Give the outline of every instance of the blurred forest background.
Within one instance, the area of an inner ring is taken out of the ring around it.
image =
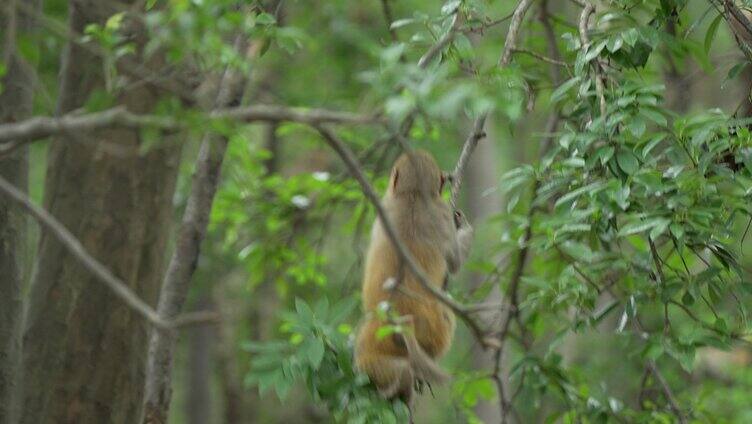
[[[752,423],[752,328],[748,315],[752,292],[749,230],[752,214],[752,26],[746,2],[723,0],[245,0],[2,0],[0,60],[0,423],[223,423],[406,422],[404,405],[380,400],[365,377],[353,371],[351,338],[362,316],[359,296],[363,259],[375,210],[352,172],[359,171],[382,194],[392,162],[406,146],[426,148],[451,172],[465,146],[473,152],[463,174],[460,205],[477,231],[469,262],[448,286],[460,314],[452,350],[441,362],[453,381],[418,397],[416,423],[551,422]],[[356,158],[358,166],[349,169],[342,158]]]

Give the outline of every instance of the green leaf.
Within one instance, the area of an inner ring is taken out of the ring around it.
[[[442,14],[447,15],[454,13],[461,4],[463,2],[460,0],[449,0],[442,6],[441,10]]]
[[[630,223],[625,225],[620,229],[618,234],[622,237],[647,231],[657,227],[665,229],[671,221],[665,218],[654,218],[646,220]]]
[[[629,175],[634,174],[639,168],[639,163],[637,159],[632,152],[626,149],[622,148],[617,154],[616,158],[620,169]]]
[[[268,13],[259,13],[255,18],[255,19],[258,24],[265,25],[267,26],[276,24],[276,18],[272,15]]]
[[[746,68],[749,63],[749,62],[745,60],[745,61],[736,64],[731,68],[730,68],[726,78],[729,80],[733,80],[734,79]]]
[[[312,310],[308,304],[300,298],[295,298],[295,307],[298,314],[302,322],[308,323],[312,323],[314,318],[314,314]]]
[[[605,187],[605,183],[600,181],[595,182],[579,188],[573,191],[568,193],[561,197],[555,202],[554,207],[556,207],[574,200],[580,196],[584,194],[589,192],[593,194],[601,190]]]
[[[704,45],[706,55],[709,51],[713,41],[717,33],[718,28],[720,23],[723,19],[723,15],[719,14],[711,23],[708,28],[705,36]]]
[[[377,340],[381,340],[393,334],[397,333],[397,326],[391,325],[383,325],[378,328],[375,334]]]
[[[308,338],[300,348],[299,351],[299,355],[308,360],[309,364],[315,369],[317,369],[321,363],[323,359],[325,351],[325,347],[323,341],[317,338]]]
[[[552,92],[551,97],[551,102],[554,103],[558,102],[570,89],[576,85],[581,81],[581,77],[577,76],[561,84],[557,89]]]
[[[125,12],[121,12],[113,15],[108,18],[105,25],[105,29],[112,31],[119,29],[123,21],[125,16]]]
[[[400,28],[416,22],[416,20],[411,18],[406,18],[408,19],[399,19],[395,21],[391,22],[390,29],[398,29]]]

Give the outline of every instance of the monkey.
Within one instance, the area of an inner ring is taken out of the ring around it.
[[[455,319],[452,311],[421,286],[417,278],[402,261],[378,217],[373,224],[362,284],[362,297],[365,319],[358,332],[355,347],[355,367],[367,375],[383,397],[388,399],[401,398],[410,410],[414,386],[418,385],[444,382],[449,378],[436,362],[450,348],[455,326]],[[441,195],[448,177],[442,172],[431,154],[423,150],[414,150],[402,154],[396,161],[391,172],[388,189],[382,199],[382,205],[399,238],[433,285],[443,289],[448,273],[457,273],[468,254],[473,236],[473,229],[459,211],[453,212]],[[381,338],[377,337],[378,329],[391,323],[376,311],[386,302],[399,317],[399,323],[404,330]]]

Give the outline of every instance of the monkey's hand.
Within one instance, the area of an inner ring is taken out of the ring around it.
[[[456,273],[464,262],[468,255],[474,236],[474,231],[462,212],[458,210],[453,213],[455,227],[456,231],[450,252],[447,257],[448,263],[448,268],[450,273]]]
[[[455,228],[458,229],[462,228],[464,226],[469,226],[469,223],[461,210],[455,210],[453,214]]]

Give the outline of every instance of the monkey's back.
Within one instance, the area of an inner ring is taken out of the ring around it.
[[[363,351],[379,354],[397,356],[406,356],[406,349],[398,337],[385,337],[379,340],[376,336],[378,328],[389,323],[379,320],[376,311],[380,303],[386,301],[401,315],[411,315],[413,319],[415,336],[421,346],[427,354],[434,358],[444,355],[451,342],[455,325],[453,313],[444,305],[430,294],[402,262],[396,249],[378,221],[374,225],[366,261],[362,291],[367,318],[360,331],[356,349],[356,356]],[[451,217],[448,207],[445,212],[447,216],[435,217],[429,222],[414,221],[415,214],[408,213],[402,216],[389,216],[399,234],[406,235],[401,240],[433,285],[441,287],[447,273],[447,263],[443,245],[427,234],[437,234],[442,228],[425,228],[426,225],[451,225]],[[384,285],[392,278],[391,284]]]

